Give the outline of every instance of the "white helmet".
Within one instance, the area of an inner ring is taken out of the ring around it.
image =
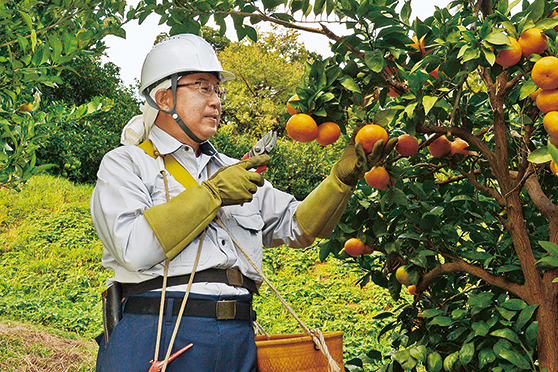
[[[218,73],[220,82],[234,79],[236,77],[230,72],[224,71],[213,49],[209,43],[199,36],[192,34],[179,34],[168,38],[154,46],[146,57],[142,67],[141,78],[140,94],[147,95],[146,89],[175,74],[179,74],[185,72],[211,72]]]

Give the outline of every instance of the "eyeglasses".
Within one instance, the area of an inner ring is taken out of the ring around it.
[[[210,82],[205,80],[201,80],[199,81],[195,81],[177,85],[177,89],[179,87],[192,86],[197,84],[199,92],[204,95],[209,96],[214,92],[220,100],[224,100],[226,97],[227,90],[218,85],[216,86]]]

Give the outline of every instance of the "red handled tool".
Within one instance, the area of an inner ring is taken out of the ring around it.
[[[249,152],[246,153],[240,160],[244,160],[254,156],[270,153],[274,147],[276,142],[277,138],[276,132],[270,131],[265,135],[258,141],[256,143]],[[264,171],[267,167],[265,164],[257,168],[256,172],[260,173]]]
[[[162,369],[164,364],[164,360],[160,361],[154,361],[152,360],[149,362],[153,365],[149,368],[148,372],[160,372]],[[181,349],[172,354],[169,358],[167,364],[171,362],[171,361],[175,359],[184,352],[193,346],[192,342]]]

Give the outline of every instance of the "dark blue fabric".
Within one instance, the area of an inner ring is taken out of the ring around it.
[[[256,372],[256,349],[252,322],[239,320],[218,320],[211,318],[183,317],[173,348],[172,353],[193,342],[192,347],[168,364],[166,372]],[[158,315],[149,315],[124,313],[123,318],[114,329],[106,348],[102,339],[98,352],[96,372],[147,372],[151,365],[149,362],[154,358],[158,319]],[[166,313],[163,325],[161,344],[159,350],[159,360],[164,360],[177,318]],[[247,302],[251,301],[251,295],[241,296],[213,296],[190,294],[189,298],[217,300],[225,300],[234,299]],[[165,294],[169,302],[174,298],[183,298],[183,293],[172,292]],[[143,296],[160,296],[159,293],[148,293]]]

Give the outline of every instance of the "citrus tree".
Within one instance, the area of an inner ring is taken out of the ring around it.
[[[374,351],[346,363],[346,368],[357,370],[367,363],[376,363],[382,371],[419,370],[436,371],[510,371],[537,370],[558,371],[558,200],[556,165],[558,159],[556,122],[558,80],[550,73],[557,68],[552,59],[536,66],[537,61],[557,54],[555,10],[558,4],[551,1],[456,0],[426,19],[411,19],[411,1],[383,0],[347,0],[232,2],[212,0],[157,4],[148,1],[135,8],[137,17],[156,12],[177,32],[197,32],[211,19],[225,31],[227,17],[231,17],[239,38],[258,39],[254,25],[263,20],[297,30],[324,35],[331,40],[332,57],[316,59],[306,65],[304,77],[296,90],[298,100],[289,102],[295,115],[309,115],[320,128],[326,122],[336,122],[347,134],[366,127],[371,161],[375,166],[356,189],[347,212],[331,238],[320,246],[321,259],[336,254],[363,270],[361,285],[370,283],[388,288],[393,298],[412,298],[406,306],[377,316],[384,337],[391,342],[393,351],[385,356]],[[342,34],[332,31],[331,22],[344,25],[348,30]],[[382,131],[369,125],[381,126],[388,134],[387,142]],[[308,19],[317,20],[317,25],[309,28]]]
[[[124,36],[124,32],[121,28],[126,1],[100,0],[80,3],[68,0],[45,1],[17,1],[7,0],[0,3],[0,185],[16,186],[47,166],[37,167],[36,151],[39,140],[37,126],[47,126],[76,119],[110,107],[110,102],[99,97],[78,107],[61,105],[50,108],[48,112],[41,108],[41,92],[44,87],[55,87],[62,82],[60,74],[74,58],[80,55],[100,55],[105,48],[102,38],[109,34]]]

